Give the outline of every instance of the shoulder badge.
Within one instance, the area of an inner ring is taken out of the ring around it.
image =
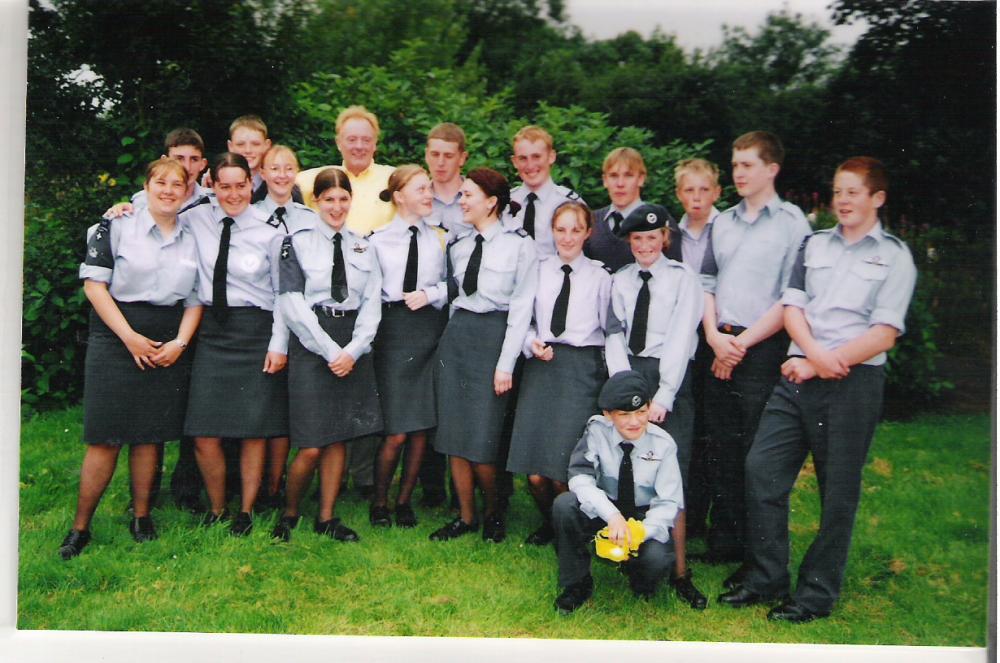
[[[576,201],[581,200],[581,196],[575,191],[569,188],[565,194],[565,199],[572,201]]]
[[[523,238],[528,238],[530,237],[529,233],[519,226],[518,228],[514,229],[513,233]]]

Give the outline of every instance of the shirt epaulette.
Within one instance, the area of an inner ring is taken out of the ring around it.
[[[604,262],[596,259],[590,258],[586,258],[590,263],[595,266],[606,270],[608,269]]]
[[[385,231],[390,228],[393,224],[389,223],[378,227],[374,229],[367,235],[364,237],[369,237],[379,232]]]
[[[630,262],[630,263],[624,265],[620,267],[612,273],[616,274],[624,271],[633,265],[637,263],[634,262]]]
[[[180,210],[179,210],[178,214],[183,213],[195,207],[205,204],[211,204],[211,199],[208,195],[204,195],[195,201]]]
[[[297,201],[292,200],[291,203],[292,206],[298,209],[313,211],[312,209],[305,205]]]
[[[798,206],[791,202],[787,201],[782,201],[780,208],[793,215],[793,216],[797,216],[804,215],[802,211]]]
[[[511,230],[506,230],[506,232],[510,232],[519,236],[523,238],[530,238],[530,234],[521,227],[518,227]]]
[[[567,191],[562,195],[568,200],[574,201],[581,200],[580,194],[573,190],[565,187]]]
[[[901,248],[909,251],[909,247],[906,242],[899,238],[887,232],[883,231],[884,237],[891,240],[897,244]]]

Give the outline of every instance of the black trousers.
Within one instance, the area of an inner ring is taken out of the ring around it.
[[[705,388],[708,372],[715,354],[705,340],[703,327],[699,326],[698,331],[699,342],[693,364],[689,369],[694,413],[693,432],[690,455],[690,461],[684,486],[685,507],[688,538],[704,535],[711,503],[707,457],[708,438],[705,417]]]
[[[746,534],[745,529],[746,518],[744,496],[744,463],[765,404],[780,375],[780,367],[785,357],[789,341],[787,334],[780,332],[749,349],[740,364],[735,368],[729,381],[720,380],[712,376],[710,363],[705,391],[706,398],[705,413],[710,441],[706,452],[712,504],[711,523],[707,539],[709,551],[714,555],[738,561],[744,558]]]
[[[591,556],[594,550],[593,540],[596,533],[607,524],[599,518],[591,519],[580,510],[580,506],[575,494],[570,491],[561,494],[555,499],[552,510],[555,533],[555,543],[559,567],[558,585],[564,588],[582,580],[590,574]],[[655,591],[658,581],[674,566],[675,558],[672,542],[664,543],[650,539],[641,544],[638,556],[629,562],[631,585],[636,591],[651,594]],[[636,519],[641,519],[646,509],[641,509]]]
[[[808,454],[812,453],[819,487],[821,510],[820,529],[801,563],[794,600],[815,613],[826,614],[832,610],[840,592],[861,490],[862,472],[881,411],[884,377],[883,367],[857,365],[844,380],[822,380],[815,378],[798,386],[783,379],[777,384],[762,416],[758,432],[746,461],[749,563],[745,586],[753,592],[771,595],[784,595],[789,591],[789,494]]]

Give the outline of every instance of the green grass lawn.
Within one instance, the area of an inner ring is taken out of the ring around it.
[[[154,514],[161,538],[154,542],[136,545],[127,532],[125,510],[129,499],[125,456],[94,520],[92,542],[80,557],[63,563],[56,551],[71,523],[82,456],[80,408],[38,417],[22,426],[18,627],[24,629],[128,630],[502,637],[984,646],[987,597],[991,420],[988,416],[934,417],[881,425],[874,441],[842,597],[832,617],[802,626],[770,625],[763,607],[738,611],[714,604],[724,578],[733,568],[693,564],[696,581],[712,600],[706,612],[692,612],[664,586],[650,604],[632,598],[625,579],[609,564],[594,562],[595,598],[571,617],[560,617],[554,610],[556,562],[553,550],[524,546],[523,539],[537,525],[533,507],[520,482],[510,512],[508,541],[490,546],[473,537],[433,544],[426,536],[451,517],[446,509],[417,511],[421,522],[415,530],[375,530],[367,524],[367,506],[349,493],[338,506],[338,514],[362,536],[362,545],[342,544],[311,533],[312,504],[290,544],[276,544],[268,538],[275,516],[259,518],[249,539],[232,539],[224,527],[198,528],[194,516],[173,509],[168,496]],[[792,499],[793,560],[800,559],[819,522],[815,477],[807,464]],[[172,467],[176,447],[170,446],[167,467]]]

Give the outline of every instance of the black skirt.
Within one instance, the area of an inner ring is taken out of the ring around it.
[[[554,358],[547,362],[533,358],[526,361],[517,404],[507,468],[509,472],[541,475],[565,483],[570,455],[579,440],[589,418],[598,413],[597,396],[608,376],[600,347],[577,347],[553,343]]]
[[[207,306],[202,320],[192,370],[191,387],[184,429],[186,435],[202,437],[222,437],[244,439],[288,436],[288,403],[287,370],[272,375],[262,371],[271,336],[273,317],[272,312],[253,307],[230,307],[227,321],[222,324]]]
[[[507,312],[475,313],[458,308],[449,321],[439,344],[436,374],[438,424],[434,439],[434,447],[440,453],[457,456],[476,463],[496,464],[509,392],[501,396],[495,394],[493,385],[494,375],[506,332]]]
[[[297,448],[316,448],[380,432],[382,428],[382,418],[372,353],[363,354],[357,360],[351,372],[343,379],[334,375],[323,357],[305,348],[293,333],[289,346],[289,404],[291,424],[291,444]],[[357,315],[354,311],[342,317],[334,318],[321,314],[317,316],[320,325],[327,334],[342,347],[350,343]]]
[[[84,402],[84,443],[117,445],[156,443],[179,439],[183,428],[191,367],[191,356],[185,351],[174,365],[140,370],[125,345],[105,324],[95,311],[91,310],[88,343],[85,361]],[[183,305],[159,306],[146,303],[117,302],[118,307],[133,330],[154,341],[166,342],[176,338],[184,311]]]
[[[386,434],[390,435],[430,429],[436,425],[436,402],[434,388],[434,361],[436,349],[446,321],[446,313],[428,305],[413,312],[401,303],[383,304],[382,317],[374,343],[374,363]]]

